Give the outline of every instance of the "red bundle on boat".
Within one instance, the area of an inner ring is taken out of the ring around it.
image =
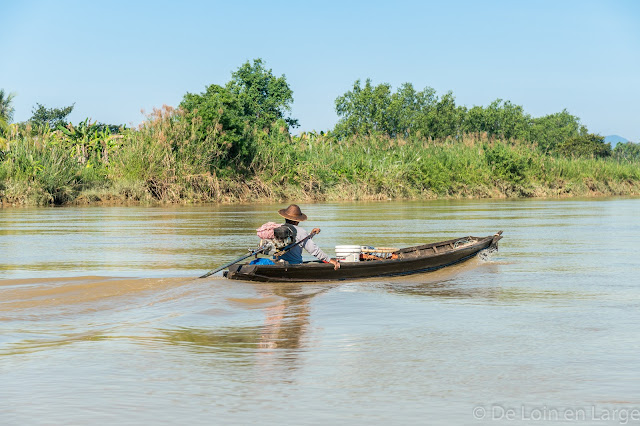
[[[280,227],[281,225],[274,222],[270,222],[263,224],[261,227],[256,230],[257,232],[257,236],[262,239],[273,239],[275,238],[274,233],[274,229]]]

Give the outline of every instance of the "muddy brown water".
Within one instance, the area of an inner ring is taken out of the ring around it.
[[[592,200],[454,201],[310,204],[302,206],[310,218],[305,227],[322,229],[315,242],[331,254],[335,245],[406,246],[471,235],[485,236],[504,229],[499,253],[432,273],[402,277],[305,284],[270,284],[227,281],[218,274],[207,279],[194,278],[243,254],[258,242],[253,231],[265,222],[278,220],[277,205],[170,207],[103,207],[0,210],[0,424],[282,424],[479,424],[499,421],[566,421],[572,415],[587,423],[640,423],[640,199],[604,199]]]

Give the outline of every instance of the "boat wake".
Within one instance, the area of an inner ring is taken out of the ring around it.
[[[497,247],[492,246],[479,252],[477,256],[480,261],[485,262],[490,262],[494,259],[493,258],[498,251]]]

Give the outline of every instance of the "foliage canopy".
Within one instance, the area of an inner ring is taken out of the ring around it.
[[[339,139],[357,136],[371,136],[378,135],[395,138],[442,140],[449,138],[459,139],[471,134],[512,141],[518,140],[536,144],[543,153],[554,153],[565,155],[572,149],[577,149],[571,154],[606,156],[606,149],[598,151],[599,145],[591,145],[588,149],[586,142],[575,142],[587,136],[587,130],[576,116],[570,114],[567,110],[537,118],[526,113],[523,107],[498,98],[487,106],[474,106],[470,108],[457,106],[452,91],[439,96],[433,88],[427,87],[417,92],[411,83],[404,83],[394,92],[389,84],[383,83],[376,86],[368,78],[363,84],[359,79],[354,83],[352,89],[335,99],[335,109],[339,119],[332,134]],[[573,138],[578,138],[569,145],[567,141]]]
[[[73,110],[75,104],[60,108],[47,108],[43,105],[38,103],[36,105],[32,110],[32,116],[29,121],[38,126],[43,126],[52,129],[56,129],[60,126],[65,127],[68,123],[66,118]]]
[[[252,65],[248,61],[232,73],[232,80],[227,83],[226,87],[229,92],[235,95],[243,117],[252,125],[256,125],[259,129],[268,128],[277,120],[282,119],[291,127],[298,127],[298,120],[286,117],[286,113],[291,110],[291,104],[293,100],[293,91],[289,86],[284,75],[276,78],[271,69],[265,69],[262,59],[253,59]]]
[[[602,158],[611,156],[612,152],[610,144],[604,142],[604,137],[594,134],[585,134],[583,135],[573,136],[559,143],[556,148],[556,153],[569,157],[573,156],[594,157]]]
[[[625,143],[618,143],[613,150],[613,155],[616,159],[620,160],[633,161],[640,161],[640,143],[627,142]]]
[[[255,59],[253,63],[247,62],[232,73],[232,79],[224,86],[213,84],[207,87],[204,93],[197,94],[187,93],[179,105],[184,114],[183,118],[192,126],[194,137],[193,143],[216,146],[217,155],[210,159],[213,167],[225,166],[229,164],[250,164],[255,154],[255,145],[260,132],[269,132],[272,127],[284,125],[287,130],[298,125],[298,121],[286,116],[293,101],[293,93],[284,76],[276,77],[270,69],[265,69],[262,59]]]

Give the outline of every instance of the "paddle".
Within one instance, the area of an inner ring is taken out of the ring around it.
[[[220,267],[208,272],[205,274],[199,277],[200,278],[205,278],[228,267],[245,259],[261,252],[268,248],[268,244],[266,244],[248,254],[237,259]]]
[[[265,244],[252,252],[220,267],[210,271],[203,275],[198,278],[205,278],[222,270],[247,258],[260,253],[267,249],[270,245]],[[316,235],[320,230],[316,228],[305,238],[298,242],[292,243],[286,246],[275,254],[276,258],[277,257],[281,256],[290,250],[297,245],[306,243],[305,242],[309,239]]]

